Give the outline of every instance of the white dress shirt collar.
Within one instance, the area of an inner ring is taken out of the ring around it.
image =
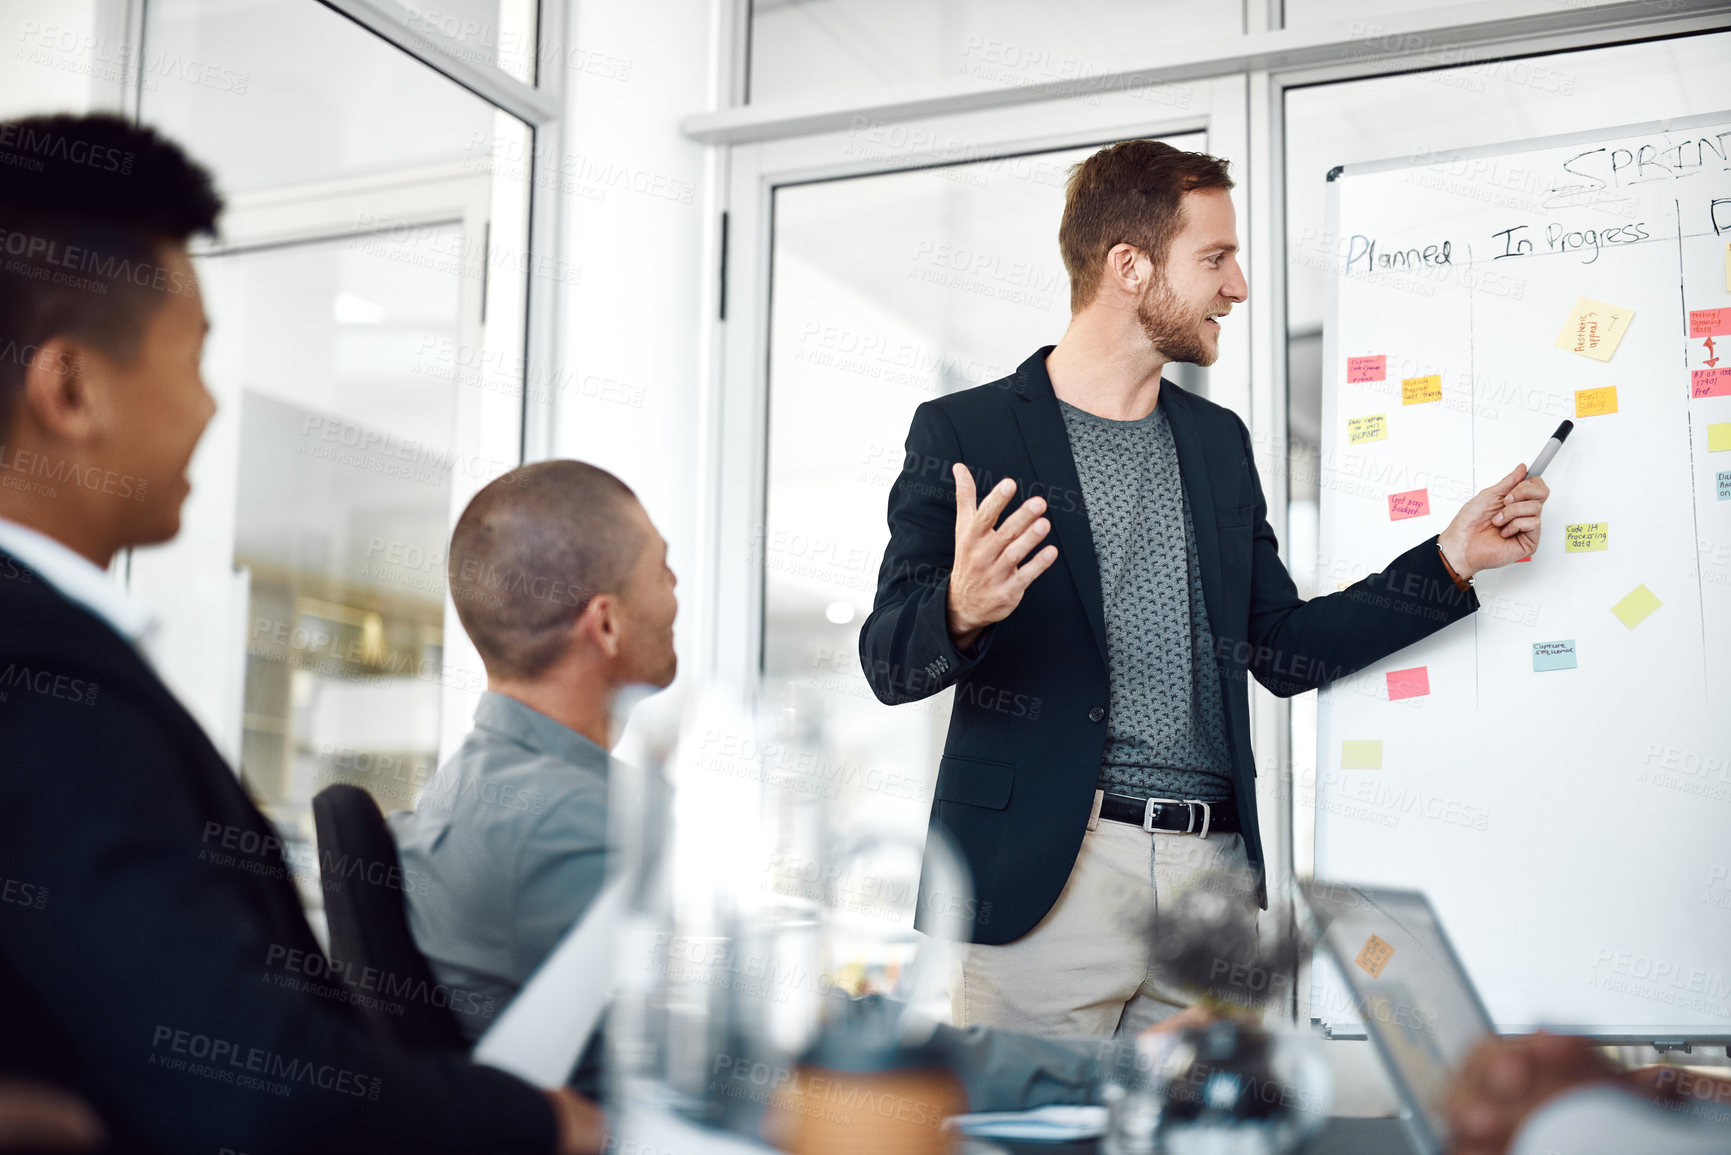
[[[15,522],[0,518],[0,549],[12,556],[67,598],[84,606],[148,656],[148,648],[158,626],[157,618],[147,605],[130,593],[110,575],[85,558],[53,538]]]

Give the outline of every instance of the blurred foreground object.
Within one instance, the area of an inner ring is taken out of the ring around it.
[[[1259,930],[1256,907],[1241,902],[1245,880],[1217,870],[1199,876],[1161,912],[1160,933],[1151,940],[1151,967],[1165,981],[1193,993],[1197,1002],[1144,1032],[1137,1042],[1139,1076],[1107,1088],[1112,1118],[1103,1147],[1107,1155],[1208,1155],[1212,1153],[1267,1155],[1296,1151],[1327,1122],[1333,1084],[1317,1038],[1290,1027],[1268,1028],[1261,1022],[1266,1011],[1284,1014],[1300,947],[1296,934],[1282,933],[1265,938]]]
[[[0,1080],[0,1151],[21,1150],[59,1150],[76,1151],[93,1149],[106,1137],[93,1111],[80,1098],[43,1084]]]

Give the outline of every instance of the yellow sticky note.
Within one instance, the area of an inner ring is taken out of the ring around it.
[[[1341,769],[1382,770],[1382,740],[1342,740]]]
[[[1583,523],[1567,525],[1565,531],[1565,553],[1573,553],[1603,551],[1608,550],[1608,523]]]
[[[1731,242],[1728,242],[1726,246],[1725,260],[1726,266],[1726,287],[1728,292],[1731,292]]]
[[[1616,413],[1618,411],[1616,386],[1608,386],[1599,388],[1575,391],[1576,418]]]
[[[1349,418],[1348,423],[1349,444],[1358,444],[1386,439],[1386,421],[1384,413],[1362,417]]]
[[[1555,347],[1603,362],[1609,361],[1632,320],[1633,311],[1581,296],[1576,300],[1555,343]]]
[[[1355,964],[1373,978],[1379,977],[1394,952],[1393,946],[1373,933],[1355,959]]]
[[[1717,423],[1708,426],[1708,452],[1716,452],[1731,451],[1731,423]]]
[[[1402,380],[1402,393],[1403,405],[1408,405],[1440,401],[1442,396],[1441,375],[1427,376]]]
[[[1638,586],[1622,599],[1611,607],[1611,611],[1628,629],[1634,629],[1663,603],[1643,584]]]

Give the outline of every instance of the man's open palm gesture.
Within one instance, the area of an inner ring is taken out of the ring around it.
[[[985,627],[1006,618],[1019,604],[1027,587],[1057,559],[1057,548],[1048,544],[1024,564],[1022,562],[1050,530],[1050,522],[1042,516],[1047,504],[1038,495],[1027,500],[999,526],[993,527],[1017,489],[1014,479],[1004,478],[978,503],[975,483],[967,467],[959,462],[952,467],[956,483],[955,552],[947,596],[947,620],[951,638],[959,650],[971,647]]]

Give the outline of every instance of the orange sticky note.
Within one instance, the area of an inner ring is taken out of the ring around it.
[[[1420,489],[1389,495],[1388,499],[1390,520],[1400,520],[1429,514],[1428,489]]]
[[[1349,357],[1347,364],[1347,383],[1358,383],[1379,382],[1385,380],[1386,355]]]
[[[1575,391],[1576,418],[1581,418],[1600,415],[1612,414],[1618,412],[1616,386],[1608,386],[1599,388]]]
[[[1409,405],[1440,401],[1442,396],[1441,375],[1432,375],[1402,380],[1402,399],[1404,405]]]
[[[1398,700],[1429,695],[1428,668],[1423,666],[1402,670],[1389,672],[1386,676],[1389,700]]]
[[[1395,950],[1388,942],[1373,934],[1369,938],[1355,959],[1355,964],[1373,978],[1379,978]]]

